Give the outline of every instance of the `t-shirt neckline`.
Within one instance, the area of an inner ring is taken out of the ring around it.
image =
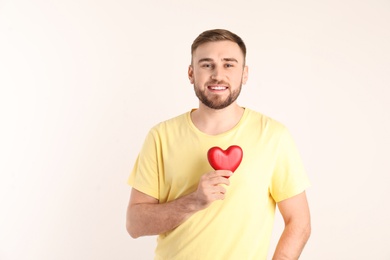
[[[227,135],[233,132],[240,127],[247,116],[250,110],[248,108],[244,107],[241,108],[244,108],[244,112],[239,121],[235,126],[227,131],[224,132],[216,135],[211,135],[203,132],[196,127],[192,121],[191,117],[191,113],[196,110],[198,110],[195,108],[191,109],[186,115],[187,121],[191,129],[197,134],[209,137],[218,137],[222,136]]]

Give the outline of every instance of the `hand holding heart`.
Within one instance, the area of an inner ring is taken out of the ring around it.
[[[231,176],[232,172],[228,170],[217,170],[205,174],[201,177],[198,186],[196,193],[195,191],[196,200],[200,209],[207,208],[210,204],[216,200],[222,200],[225,198],[226,188],[221,185],[222,184],[226,185],[230,185],[230,181],[225,176]]]
[[[204,174],[201,178],[199,182],[197,190],[195,193],[196,200],[199,207],[201,209],[208,207],[213,201],[218,200],[222,200],[225,198],[226,188],[221,185],[222,184],[229,186],[230,184],[229,178],[238,167],[242,160],[243,153],[241,148],[236,145],[232,145],[225,151],[218,147],[212,147],[208,152],[207,156],[210,164],[215,170],[215,171]]]

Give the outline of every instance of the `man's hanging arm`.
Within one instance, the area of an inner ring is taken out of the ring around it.
[[[298,259],[304,247],[310,236],[311,232],[311,226],[310,213],[305,191],[304,192],[295,196],[282,201],[277,204],[285,223],[285,227],[283,232],[280,238],[274,253],[273,260],[292,260]]]

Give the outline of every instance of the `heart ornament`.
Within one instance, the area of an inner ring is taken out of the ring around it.
[[[229,170],[233,172],[237,169],[240,164],[242,160],[243,154],[241,147],[236,145],[233,145],[228,148],[229,149],[223,150],[219,147],[214,147],[210,148],[207,154],[208,160],[211,166],[216,170]]]

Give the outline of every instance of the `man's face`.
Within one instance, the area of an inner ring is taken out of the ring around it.
[[[188,73],[190,81],[194,86],[195,92],[201,103],[210,108],[215,109],[222,109],[235,102],[240,93],[242,84],[245,84],[247,80],[248,69],[244,64],[244,57],[239,45],[231,41],[219,41],[217,42],[210,42],[200,45],[194,52],[192,58],[192,63],[189,67]]]

